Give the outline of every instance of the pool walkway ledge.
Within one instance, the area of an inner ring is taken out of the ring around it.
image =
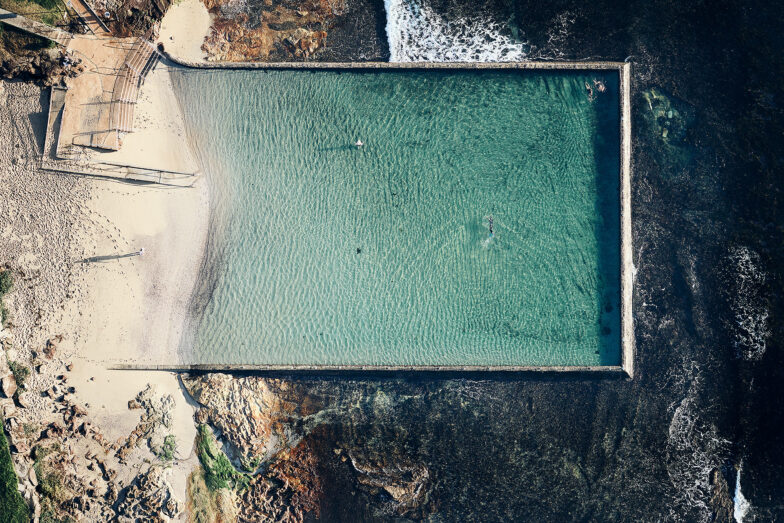
[[[501,378],[512,378],[516,376],[543,377],[568,376],[574,379],[589,378],[623,379],[630,377],[622,366],[550,366],[442,365],[282,365],[260,364],[152,364],[115,363],[106,365],[109,370],[135,371],[149,372],[153,371],[183,373],[203,373],[218,372],[240,374],[288,373],[292,375],[314,375],[318,376],[356,374],[381,378],[406,373],[414,375],[428,374],[438,378],[464,378],[470,375],[483,379],[496,377]]]
[[[632,258],[631,171],[631,62],[601,61],[574,62],[564,61],[541,61],[492,63],[418,62],[282,62],[273,63],[253,62],[194,62],[181,59],[162,50],[161,54],[172,63],[183,67],[207,70],[340,70],[568,70],[580,71],[589,70],[615,72],[619,75],[620,153],[619,177],[620,221],[621,364],[614,366],[475,366],[369,365],[305,365],[199,364],[165,365],[118,363],[109,368],[128,370],[154,370],[184,372],[261,372],[265,371],[288,372],[398,372],[402,371],[447,373],[494,372],[519,372],[540,374],[555,373],[568,373],[578,375],[614,376],[623,375],[631,379],[634,375],[635,346],[632,300],[633,296],[634,268]]]

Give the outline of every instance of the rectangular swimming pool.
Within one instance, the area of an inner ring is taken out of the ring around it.
[[[177,69],[172,74],[198,154],[211,187],[213,222],[199,296],[206,296],[183,343],[190,362],[316,368],[337,366],[491,368],[620,366],[622,362],[621,235],[621,83],[618,70],[558,70],[482,69],[297,71],[205,71]]]

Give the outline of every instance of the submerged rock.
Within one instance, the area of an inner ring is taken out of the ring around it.
[[[430,483],[429,471],[426,466],[420,463],[413,463],[402,460],[392,460],[390,456],[384,453],[369,455],[365,449],[359,449],[349,453],[351,463],[357,474],[358,482],[375,494],[382,490],[391,498],[390,503],[392,511],[400,515],[411,515],[428,502]]]
[[[644,105],[641,112],[653,146],[652,151],[658,164],[672,174],[676,174],[683,170],[693,159],[695,152],[693,145],[689,141],[689,132],[694,125],[696,118],[695,109],[686,102],[668,94],[664,90],[654,87],[642,93]]]
[[[655,133],[661,136],[663,141],[669,145],[683,145],[689,129],[694,123],[695,118],[694,109],[685,102],[674,97],[667,95],[663,90],[654,87],[643,93],[643,98],[649,110],[644,114],[651,123]]]

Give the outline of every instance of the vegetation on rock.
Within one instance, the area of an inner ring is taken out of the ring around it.
[[[0,274],[0,325],[5,327],[8,317],[8,311],[3,302],[3,298],[11,289],[13,285],[13,280],[11,272],[8,270],[3,270]],[[0,31],[0,41],[4,36],[1,30]],[[0,29],[2,29],[2,24],[0,24]]]
[[[29,513],[28,508],[17,488],[18,481],[13,466],[11,459],[9,446],[3,430],[0,428],[0,513],[2,520],[10,523],[25,522],[29,520]]]
[[[59,518],[59,505],[69,498],[69,492],[63,484],[62,473],[50,465],[46,458],[54,453],[60,452],[60,447],[58,443],[49,447],[36,447],[34,455],[34,468],[38,482],[38,490],[40,494],[41,512],[40,522],[58,522],[63,520]]]
[[[188,513],[191,519],[195,523],[211,523],[216,520],[216,509],[213,494],[206,485],[204,471],[200,466],[189,475],[187,484],[188,504]]]
[[[23,388],[23,386],[30,373],[30,368],[18,362],[14,361],[8,361],[8,365],[13,375],[16,382],[17,388]]]
[[[162,445],[160,449],[156,453],[159,459],[166,462],[171,462],[174,458],[174,454],[176,451],[176,437],[172,434],[170,434],[165,437]]]
[[[220,489],[243,489],[247,487],[250,480],[246,475],[236,470],[224,453],[218,448],[217,443],[209,428],[202,424],[198,429],[196,444],[198,456],[204,470],[206,484],[211,491],[216,491]]]
[[[6,270],[0,272],[0,298],[2,298],[6,293],[10,291],[13,285],[13,279],[10,271]]]

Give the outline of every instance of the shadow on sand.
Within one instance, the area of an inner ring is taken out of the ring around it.
[[[143,255],[143,248],[142,250],[120,255],[112,255],[96,256],[82,259],[80,263],[91,263],[104,262]]]

